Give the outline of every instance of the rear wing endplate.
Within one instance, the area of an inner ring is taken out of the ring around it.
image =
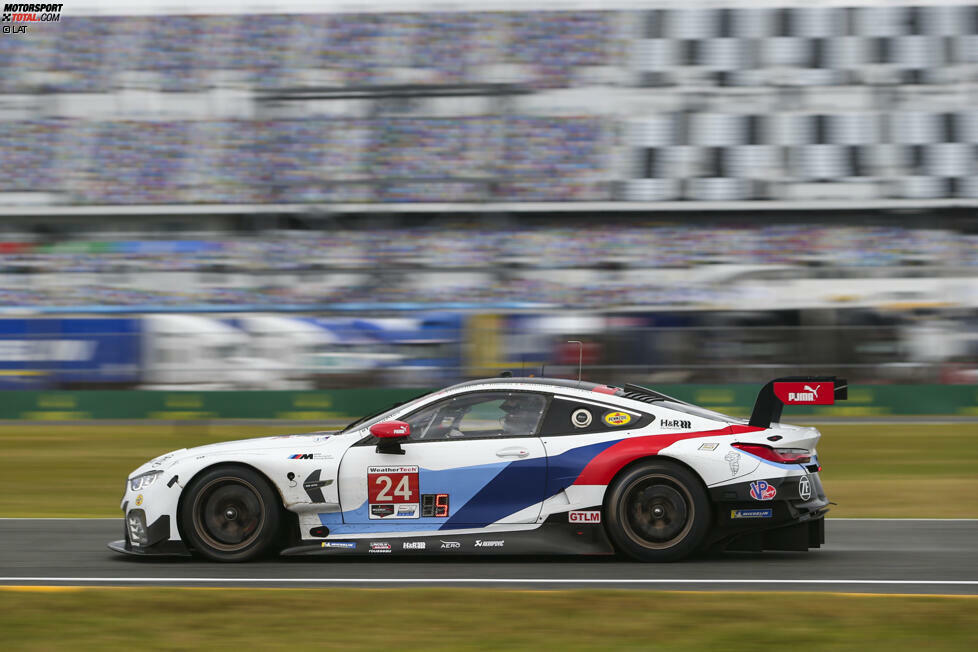
[[[774,379],[766,384],[759,392],[755,402],[749,423],[750,426],[765,428],[780,421],[783,405],[831,405],[838,401],[847,399],[848,384],[846,379],[830,376],[794,376]]]

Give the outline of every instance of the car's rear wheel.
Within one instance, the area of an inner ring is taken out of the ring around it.
[[[706,492],[698,478],[682,466],[662,461],[648,461],[640,464],[628,470],[615,480],[610,488],[605,507],[607,530],[618,551],[640,561],[665,562],[680,560],[695,551],[706,536],[710,521],[710,504]]]
[[[227,466],[207,470],[194,479],[183,495],[181,509],[182,532],[194,550],[203,556],[216,561],[237,562],[252,560],[268,552],[277,540],[281,519],[280,501],[276,492],[261,475],[249,468]]]

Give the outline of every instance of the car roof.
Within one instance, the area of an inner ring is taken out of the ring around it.
[[[491,378],[477,379],[457,384],[445,389],[450,390],[462,389],[469,386],[483,386],[496,384],[559,387],[567,389],[583,391],[591,391],[608,396],[626,399],[643,403],[653,403],[663,400],[668,400],[677,403],[686,403],[686,402],[646,387],[626,383],[623,387],[605,385],[592,382],[561,378],[537,377],[522,377],[500,376]]]
[[[587,381],[579,381],[570,379],[541,377],[494,377],[468,381],[454,385],[450,388],[460,388],[473,385],[500,384],[523,384],[557,386],[575,389],[590,390],[604,386],[599,384]]]

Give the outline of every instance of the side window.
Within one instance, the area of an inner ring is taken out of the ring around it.
[[[440,401],[401,419],[410,425],[411,434],[409,440],[410,441],[425,439],[428,433],[434,426],[435,419],[446,405],[447,401]]]
[[[570,399],[554,397],[546,416],[541,432],[541,436],[584,434],[622,430],[632,430],[646,426],[655,418],[651,415],[612,407],[580,402]]]
[[[402,419],[411,425],[410,441],[452,440],[465,438],[512,437],[535,435],[546,408],[547,400],[544,395],[526,392],[481,392],[449,398],[422,409]]]

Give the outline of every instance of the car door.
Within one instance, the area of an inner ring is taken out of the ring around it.
[[[545,490],[547,461],[543,444],[537,435],[548,401],[547,394],[505,390],[460,393],[427,405],[399,419],[410,424],[411,435],[400,444],[404,454],[378,453],[376,438],[368,437],[349,449],[341,461],[339,473],[340,498],[344,522],[362,524],[367,531],[425,530],[480,528],[493,523],[534,523],[539,515]]]

